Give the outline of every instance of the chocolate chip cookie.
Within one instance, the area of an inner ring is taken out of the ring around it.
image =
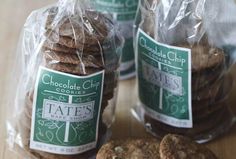
[[[133,139],[128,139],[130,140],[126,140],[112,141],[104,145],[99,151],[96,158],[97,159],[143,159],[160,159],[159,150],[159,142],[155,139],[139,139],[135,140]]]
[[[212,151],[202,145],[200,145],[192,141],[191,139],[178,135],[168,134],[170,135],[165,136],[161,142],[160,145],[160,153],[161,159],[217,159],[217,158]]]

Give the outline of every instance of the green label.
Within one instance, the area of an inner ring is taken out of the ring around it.
[[[124,47],[122,53],[121,67],[120,68],[121,73],[121,77],[125,78],[130,76],[131,78],[135,72],[134,52],[133,47],[133,24],[138,6],[138,0],[94,0],[96,8],[101,12],[109,13],[109,14],[113,15],[113,19],[117,21],[120,27],[120,31],[124,38],[125,38],[125,42]]]
[[[98,136],[98,128],[102,96],[104,75],[104,71],[88,76],[81,77],[47,69],[42,67],[40,67],[35,87],[34,99],[32,116],[31,137],[30,148],[33,149],[58,154],[78,154],[92,149],[96,147]]]
[[[134,53],[133,44],[133,38],[127,38],[129,39],[125,39],[125,41],[123,49],[124,54],[122,56],[122,62],[128,62],[132,60],[132,61],[134,60],[134,56],[133,51]]]
[[[125,76],[131,74],[135,72],[135,66],[134,55],[133,42],[133,38],[128,38],[130,39],[125,39],[125,43],[123,49],[122,58],[122,62],[120,68],[121,76]]]
[[[121,21],[134,20],[136,13],[136,12],[138,5],[138,0],[94,0],[97,8],[98,10],[103,12],[105,11],[113,14],[114,19],[118,20],[116,21]]]
[[[157,120],[164,123],[175,127],[190,128],[193,126],[192,117],[191,94],[191,50],[183,48],[171,46],[157,42],[139,28],[137,37],[138,65],[139,93],[139,97],[141,102],[144,106],[148,115]]]

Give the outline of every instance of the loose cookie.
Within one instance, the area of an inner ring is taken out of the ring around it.
[[[159,142],[155,139],[139,139],[135,140],[129,139],[130,140],[126,140],[112,141],[104,145],[99,151],[97,155],[96,159],[160,159],[159,150]]]
[[[178,135],[174,135],[170,134],[166,136],[165,136],[161,142],[160,147],[160,153],[161,159],[217,159],[213,152],[202,145],[200,145],[196,143],[188,138]]]

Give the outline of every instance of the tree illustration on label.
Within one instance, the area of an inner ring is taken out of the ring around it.
[[[163,97],[163,89],[164,88],[160,87],[160,91],[159,102],[159,107],[162,111],[163,107],[163,99],[162,101]],[[159,70],[161,70],[161,63],[158,63]]]
[[[66,128],[65,133],[64,142],[68,142],[69,135],[70,125],[70,121],[66,121]],[[70,95],[69,98],[69,104],[72,104],[72,97],[74,97]]]
[[[52,100],[44,99],[43,110],[43,116],[41,116],[45,119],[58,121],[63,122],[65,122],[65,128],[64,143],[66,143],[70,142],[69,139],[70,131],[71,127],[71,123],[77,122],[81,122],[86,121],[93,119],[94,113],[93,115],[95,101],[93,101],[85,103],[76,103],[78,104],[73,103],[73,95],[68,95],[69,99],[68,103],[65,103]]]

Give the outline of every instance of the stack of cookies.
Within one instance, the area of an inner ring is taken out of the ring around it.
[[[225,99],[230,92],[233,81],[231,76],[225,74],[225,59],[226,61],[225,53],[220,49],[206,45],[199,44],[191,47],[191,49],[189,45],[177,45],[184,48],[190,48],[192,57],[192,106],[193,124],[193,128],[189,129],[185,128],[177,128],[164,124],[153,119],[146,115],[145,118],[147,123],[152,125],[151,126],[152,131],[157,132],[162,136],[170,132],[182,134],[190,136],[196,139],[203,134],[208,132],[213,131],[226,123],[230,120],[231,115],[228,110],[227,104]]]
[[[168,119],[158,114],[154,113],[160,120],[151,117],[150,113],[146,113],[144,104],[139,104],[143,107],[137,107],[137,113],[143,121],[148,131],[157,136],[163,136],[168,133],[178,133],[192,137],[196,140],[203,140],[212,138],[220,134],[231,126],[233,117],[227,103],[227,98],[232,89],[233,81],[231,75],[229,75],[227,66],[228,58],[226,53],[221,49],[217,48],[210,43],[215,40],[209,39],[208,32],[205,27],[207,23],[203,17],[205,17],[204,6],[201,11],[203,13],[198,15],[201,17],[196,18],[195,16],[198,9],[199,9],[197,3],[193,2],[186,4],[187,7],[182,7],[183,3],[180,1],[175,1],[170,7],[168,14],[165,14],[165,7],[157,0],[147,0],[143,3],[141,3],[140,8],[141,15],[139,21],[140,23],[138,27],[151,37],[157,42],[168,45],[191,49],[191,62],[192,66],[191,73],[191,91],[192,99],[191,104],[193,128],[178,128],[179,125],[171,126],[170,125],[175,123],[164,124]],[[156,103],[151,106],[158,107]],[[168,103],[168,101],[161,101],[163,103]],[[179,15],[180,9],[183,14]],[[149,45],[150,48],[154,47],[153,45]],[[169,110],[170,106],[168,104],[167,109]],[[161,119],[164,122],[160,122]]]
[[[106,135],[108,126],[104,121],[103,117],[106,109],[114,109],[114,104],[109,104],[110,100],[112,102],[117,90],[118,75],[119,75],[118,71],[122,41],[114,30],[114,25],[108,18],[101,14],[91,10],[87,10],[82,14],[66,15],[66,13],[60,14],[56,6],[45,11],[46,22],[45,23],[43,44],[39,46],[40,52],[37,56],[37,61],[40,61],[38,65],[54,70],[80,76],[86,76],[104,70],[105,72],[103,89],[102,106],[101,106],[98,137],[98,144],[101,144]],[[57,155],[39,151],[36,152],[29,149],[31,125],[32,111],[34,88],[32,87],[30,91],[25,96],[25,105],[23,112],[21,113],[18,125],[18,130],[21,135],[23,147],[27,149],[28,155],[34,155],[32,157],[52,159],[71,159],[75,158],[86,159],[97,151],[95,150],[90,151],[85,154],[69,156]]]
[[[95,73],[105,69],[103,102],[107,104],[107,101],[113,97],[114,89],[116,87],[118,74],[117,70],[119,66],[119,54],[117,54],[117,46],[120,48],[121,42],[115,34],[111,32],[113,24],[109,19],[105,17],[101,14],[94,11],[87,10],[84,14],[81,20],[78,13],[73,17],[64,17],[59,20],[61,21],[56,20],[58,13],[57,9],[54,8],[49,11],[49,15],[47,20],[45,30],[46,28],[46,40],[43,46],[42,51],[44,58],[44,65],[48,68],[59,71],[76,75],[83,76]]]
[[[226,95],[230,92],[230,89],[229,84],[232,83],[232,79],[229,75],[225,75],[225,63],[226,59],[225,54],[223,50],[207,45],[203,45],[199,44],[190,48],[191,49],[192,63],[192,101],[193,115],[195,111],[195,110],[199,110],[201,109],[208,108],[210,104],[211,105],[215,105],[224,99]],[[185,45],[180,46],[184,48],[189,48],[189,46]],[[200,115],[202,114],[198,114],[198,116]]]

